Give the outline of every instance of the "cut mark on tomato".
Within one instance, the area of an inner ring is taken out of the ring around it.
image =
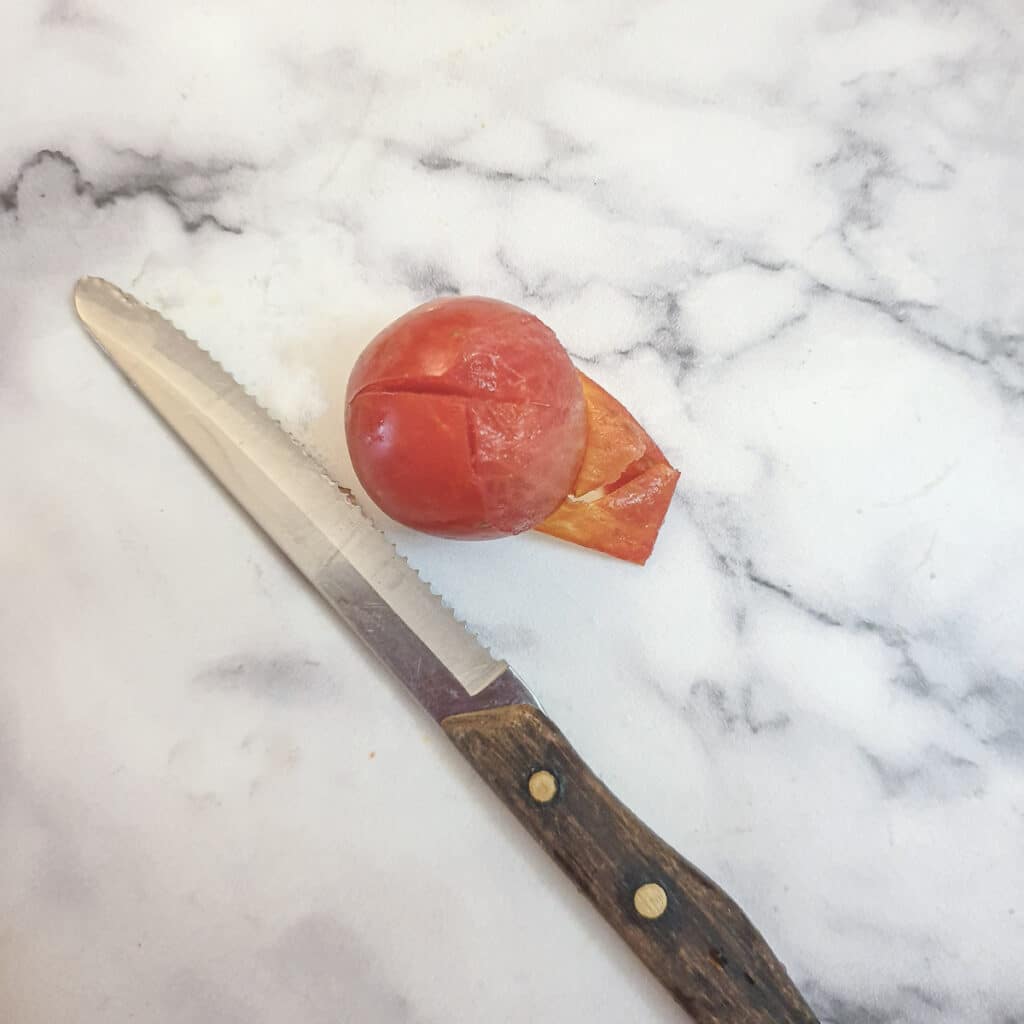
[[[349,399],[350,403],[367,394],[377,394],[387,396],[402,394],[428,395],[441,398],[457,398],[485,403],[496,403],[544,408],[552,408],[551,404],[532,400],[521,400],[517,398],[500,398],[488,389],[475,388],[463,383],[443,377],[425,377],[419,377],[385,380],[369,383],[357,391]]]

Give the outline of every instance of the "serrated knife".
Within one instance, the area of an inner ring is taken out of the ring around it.
[[[599,781],[510,668],[483,648],[363,514],[352,497],[209,355],[162,316],[102,279],[82,278],[73,292],[76,312],[99,346],[341,617],[410,691],[486,782],[698,1024],[809,1024],[817,1019],[762,936],[728,895],[651,831]]]

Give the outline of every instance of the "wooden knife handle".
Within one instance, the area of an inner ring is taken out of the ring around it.
[[[441,722],[444,729],[465,757],[698,1024],[817,1024],[817,1019],[770,948],[736,903],[721,889],[650,830],[601,783],[553,723],[536,706],[514,705],[452,715]]]

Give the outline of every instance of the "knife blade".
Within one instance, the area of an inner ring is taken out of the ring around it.
[[[363,514],[355,500],[203,349],[155,311],[100,278],[82,278],[74,290],[75,311],[94,340],[215,477],[436,721],[477,771],[698,1024],[809,1024],[817,1019],[764,939],[729,895],[652,832],[599,781],[510,668],[487,651]]]

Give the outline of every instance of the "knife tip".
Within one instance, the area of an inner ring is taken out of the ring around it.
[[[72,297],[74,306],[77,313],[81,317],[83,313],[83,307],[88,301],[90,294],[94,292],[96,285],[100,279],[90,276],[84,276],[79,278],[75,284]]]
[[[96,276],[87,275],[79,278],[75,284],[73,292],[73,302],[76,312],[81,319],[87,321],[89,312],[99,308],[108,310],[117,303],[131,304],[132,300],[127,294],[107,280]]]
[[[80,299],[86,298],[104,288],[112,288],[113,286],[108,282],[101,278],[90,275],[81,276],[76,282],[72,293],[77,304]]]

